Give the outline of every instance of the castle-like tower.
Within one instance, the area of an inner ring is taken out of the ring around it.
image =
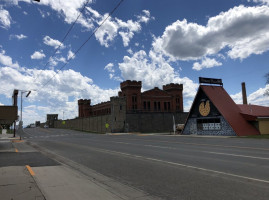
[[[163,86],[163,91],[157,87],[147,91],[141,92],[142,85],[142,81],[136,81],[126,80],[120,84],[121,91],[118,92],[118,96],[121,100],[120,110],[123,110],[128,113],[147,112],[183,112],[183,97],[182,93],[183,89],[183,85],[171,83]],[[104,102],[91,106],[91,99],[79,99],[78,102],[79,117],[87,117],[103,115],[107,115],[115,112],[115,106],[113,106],[111,101]],[[124,106],[122,101],[125,101]]]
[[[122,96],[126,98],[126,109],[129,110],[141,110],[141,94],[142,82],[140,81],[132,81],[129,80],[125,81],[120,84],[121,90],[119,93],[120,98]]]
[[[87,117],[91,115],[91,100],[89,99],[79,99],[78,102],[78,110],[79,116],[77,117]]]
[[[182,95],[183,89],[183,84],[179,84],[169,83],[171,84],[163,85],[163,90],[170,94],[172,98],[172,102],[171,103],[173,112],[174,111],[179,111],[183,112],[183,93]]]

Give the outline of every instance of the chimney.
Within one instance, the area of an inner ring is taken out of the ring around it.
[[[243,104],[247,104],[247,98],[246,91],[245,82],[242,82],[242,94]]]

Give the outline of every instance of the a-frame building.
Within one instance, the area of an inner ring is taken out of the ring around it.
[[[240,108],[232,99],[223,87],[221,79],[213,79],[203,78],[199,77],[200,85],[197,93],[193,103],[190,110],[183,132],[183,134],[213,135],[234,136],[258,135],[261,133],[250,122],[245,119]],[[208,85],[201,85],[205,83]]]

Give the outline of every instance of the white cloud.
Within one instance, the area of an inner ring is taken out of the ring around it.
[[[65,47],[60,41],[50,38],[52,37],[46,36],[43,38],[44,45],[45,43],[46,45],[54,47],[55,49],[58,48],[59,45],[61,49],[65,48]]]
[[[162,55],[157,53],[153,51],[150,51],[148,56],[145,51],[142,50],[135,53],[130,57],[126,55],[123,59],[123,62],[118,64],[121,72],[121,76],[126,80],[138,80],[143,82],[143,90],[151,89],[156,86],[160,88],[164,85],[170,83],[179,83],[184,85],[183,94],[184,92],[184,98],[189,99],[194,97],[196,93],[197,87],[198,89],[198,84],[193,82],[193,81],[186,77],[180,77],[179,75],[169,63]]]
[[[264,88],[260,88],[254,92],[249,95],[248,94],[247,100],[249,104],[265,106],[269,106],[269,96],[264,94],[269,90],[269,84],[267,84]],[[242,93],[240,92],[237,93],[231,96],[231,97],[235,102],[237,104],[241,104],[243,103],[242,98]]]
[[[25,39],[28,37],[22,34],[18,35],[13,35],[13,34],[9,36],[9,39],[13,39],[14,38],[20,40]]]
[[[117,76],[115,76],[115,72],[114,65],[113,63],[110,63],[106,65],[104,69],[108,71],[109,73],[109,78],[114,80],[122,82],[123,81],[121,77]]]
[[[31,59],[42,59],[47,56],[43,53],[42,49],[39,53],[39,51],[35,51],[31,56]]]
[[[133,52],[131,48],[130,48],[126,51],[130,54],[133,54]]]
[[[248,2],[252,1],[256,3],[260,3],[269,5],[269,0],[248,0]]]
[[[19,68],[19,66],[17,62],[14,63],[12,60],[13,59],[9,56],[5,55],[5,51],[2,50],[0,53],[0,65],[4,66],[8,66],[14,68]]]
[[[137,20],[130,20],[124,21],[120,19],[111,17],[103,24],[95,34],[96,39],[102,46],[109,47],[114,40],[116,36],[120,35],[122,38],[124,47],[128,46],[130,41],[133,37],[135,33],[138,33],[141,29],[141,25],[142,23],[146,24],[155,17],[151,17],[149,10],[143,10],[141,14],[136,16]],[[65,1],[67,0],[43,0],[38,3],[38,5],[44,5],[49,6],[56,11],[63,17],[66,22],[70,24],[74,22],[77,18],[82,8],[87,1],[88,0]],[[95,1],[90,0],[87,6],[85,11],[80,16],[77,21],[81,26],[87,30],[92,30],[100,24],[108,15],[108,13],[104,14],[101,14],[97,11],[91,8],[89,5]],[[29,0],[14,0],[10,3],[18,6],[18,1],[24,1],[28,3],[33,3]],[[50,14],[39,9],[39,11],[42,17],[46,17]]]
[[[209,58],[205,57],[207,58],[203,58],[201,63],[197,62],[196,61],[193,65],[193,68],[191,68],[198,71],[203,69],[204,68],[210,68],[218,66],[220,66],[223,64],[219,62],[214,59]]]
[[[155,39],[153,46],[156,51],[162,52],[173,59],[182,60],[197,60],[209,55],[217,55],[222,50],[226,48],[230,49],[228,53],[228,56],[234,59],[238,58],[243,59],[253,54],[260,54],[269,49],[269,7],[267,6],[246,7],[242,5],[241,6],[235,7],[214,17],[209,18],[206,26],[200,25],[196,23],[190,23],[185,19],[181,21],[179,19],[171,25],[167,26],[162,36]]]
[[[66,63],[67,61],[65,60],[67,59],[61,56],[56,56],[58,57],[50,57],[49,60],[49,64],[52,68],[53,67],[57,66],[59,62]]]
[[[102,17],[97,11],[92,9],[93,8],[87,7],[86,6],[86,10],[90,13],[96,18],[97,18],[97,19]]]
[[[124,21],[120,19],[117,18],[113,19],[114,18],[108,18],[106,22],[99,29],[95,34],[96,39],[100,42],[100,44],[106,47],[109,47],[111,43],[118,34],[122,37],[123,43],[123,44],[126,48],[128,46],[130,41],[134,36],[134,34],[140,32],[142,28],[141,25],[142,23],[146,23],[151,19],[149,11],[143,11],[142,15],[137,16],[137,21],[130,20]],[[102,18],[100,18],[100,14],[98,12],[98,24],[100,24],[108,15],[109,14],[105,14]],[[143,20],[140,19],[143,18]]]
[[[109,18],[98,30],[95,34],[96,39],[98,40],[100,44],[106,47],[109,47],[109,43],[112,41],[113,41],[117,34],[118,28],[119,28],[117,23],[113,21]],[[107,13],[100,21],[100,23],[107,17]]]
[[[6,29],[10,28],[11,22],[11,17],[8,11],[4,9],[2,9],[1,5],[0,7],[0,27],[4,28],[5,29]]]
[[[12,60],[9,56],[5,55],[1,52],[0,57],[0,63],[4,62],[2,61],[3,54],[5,59],[4,58],[5,65],[0,68],[0,85],[5,85],[5,91],[0,90],[0,94],[6,96],[6,98],[10,98],[15,88],[27,90],[38,90],[36,91],[32,91],[31,95],[27,98],[25,98],[24,104],[27,104],[31,106],[25,106],[23,112],[24,120],[24,124],[32,123],[38,120],[45,121],[46,114],[51,113],[57,113],[61,115],[62,111],[65,110],[65,118],[73,118],[78,115],[77,100],[81,98],[86,99],[92,99],[92,104],[96,104],[104,101],[108,101],[111,96],[116,96],[119,88],[105,90],[94,84],[91,78],[81,75],[81,73],[70,69],[69,70],[61,71],[56,75],[54,70],[47,70],[29,69],[21,67],[14,68]],[[44,84],[50,80],[50,81],[45,87]],[[51,79],[54,75],[56,76],[52,79]]]
[[[75,58],[75,54],[70,50],[68,51],[67,60],[74,59]]]
[[[108,71],[109,72],[113,73],[116,71],[113,69],[114,65],[113,63],[110,63],[106,65],[104,69]]]

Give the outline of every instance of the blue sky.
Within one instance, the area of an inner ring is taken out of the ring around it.
[[[196,0],[183,1],[173,0],[124,0],[112,17],[108,19],[78,53],[73,56],[78,49],[87,39],[113,8],[118,4],[119,0],[90,0],[74,27],[62,44],[61,41],[85,4],[89,0],[41,0],[40,4],[29,0],[0,0],[0,104],[7,105],[11,104],[11,98],[13,89],[34,90],[28,98],[24,98],[23,111],[24,124],[28,124],[38,120],[45,121],[46,113],[58,113],[60,117],[71,118],[77,116],[77,100],[81,98],[90,98],[94,104],[109,100],[109,97],[117,95],[121,81],[130,79],[141,80],[143,84],[143,90],[159,87],[171,82],[184,84],[184,109],[188,112],[198,87],[198,76],[223,79],[224,87],[237,103],[241,103],[241,82],[246,82],[249,103],[269,106],[269,97],[264,95],[265,91],[269,89],[264,76],[269,70],[269,0],[227,0],[223,1],[209,0],[200,1]],[[52,57],[55,49],[61,44],[56,54]],[[57,71],[64,66],[63,70]]]

